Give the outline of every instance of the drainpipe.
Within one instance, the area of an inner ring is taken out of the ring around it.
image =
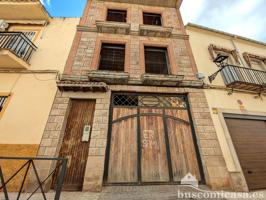
[[[237,46],[238,45],[236,45],[234,40],[237,39],[237,36],[235,35],[231,37],[231,43],[233,44],[235,51],[236,49],[237,54],[240,59],[241,63],[243,67],[247,67],[245,62],[244,61],[242,57],[242,55],[240,55],[240,52]]]

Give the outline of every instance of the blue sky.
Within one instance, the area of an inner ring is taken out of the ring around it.
[[[266,42],[266,5],[265,0],[184,0],[181,9],[181,13],[185,24],[190,22],[216,29],[231,33]],[[86,2],[86,0],[41,0],[51,15],[55,17],[80,17]]]

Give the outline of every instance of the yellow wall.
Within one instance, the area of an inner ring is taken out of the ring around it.
[[[39,144],[43,133],[54,98],[57,89],[55,79],[57,74],[34,74],[0,73],[0,93],[6,93],[11,94],[10,100],[0,120],[0,144]],[[79,19],[77,18],[54,18],[47,27],[41,28],[40,33],[34,42],[39,49],[34,53],[30,62],[31,65],[29,70],[58,70],[62,72],[67,59]],[[21,26],[12,26],[12,29],[21,28]]]
[[[206,89],[205,92],[214,124],[216,129],[217,134],[227,166],[229,171],[233,172],[240,171],[239,165],[230,136],[226,134],[226,127],[223,120],[222,113],[229,113],[242,114],[266,116],[266,97],[262,95],[262,99],[256,94],[241,92],[234,92],[230,96],[225,89]],[[218,67],[213,63],[207,47],[211,44],[228,48],[233,50],[235,49],[229,36],[193,27],[187,26],[187,32],[190,36],[190,41],[197,66],[199,72],[203,73],[206,77],[205,82],[209,84],[207,77],[217,71]],[[266,56],[266,46],[257,44],[239,39],[234,39],[236,45],[240,53],[241,57],[242,53],[246,52],[263,56]],[[213,84],[213,85],[220,86],[225,86],[222,78],[219,74]],[[244,63],[243,67],[247,67],[247,65],[242,57]],[[239,105],[239,100],[244,104]],[[218,108],[218,114],[216,109],[216,108]]]

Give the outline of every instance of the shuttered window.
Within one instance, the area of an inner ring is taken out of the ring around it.
[[[6,102],[7,98],[7,96],[0,96],[0,114],[2,110],[3,110],[5,102]]]
[[[145,47],[145,71],[146,73],[157,74],[163,74],[168,75],[169,73],[169,68],[168,59],[167,48],[153,47]]]
[[[160,26],[162,25],[161,16],[160,14],[144,13],[143,14],[143,23],[147,25],[153,25]]]
[[[127,20],[127,11],[121,10],[114,10],[108,9],[107,20],[108,21],[122,22],[126,22]]]
[[[121,71],[124,71],[125,57],[125,45],[121,44],[104,44],[103,42],[100,56],[100,61],[99,70]]]

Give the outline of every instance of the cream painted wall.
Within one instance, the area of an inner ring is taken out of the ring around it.
[[[222,112],[228,112],[238,114],[244,114],[266,116],[266,97],[262,95],[262,98],[255,98],[256,94],[240,92],[235,92],[231,95],[228,95],[228,91],[221,89],[206,89],[205,92],[216,131],[229,172],[236,172],[241,171],[238,160],[236,156],[232,142],[229,134],[226,133],[226,127],[222,116]],[[199,72],[203,73],[206,77],[205,82],[209,84],[207,77],[217,71],[218,67],[213,63],[207,47],[211,44],[228,48],[234,50],[234,47],[229,36],[193,27],[186,26],[186,30],[190,37],[190,41],[198,69]],[[263,56],[266,56],[266,46],[257,44],[239,39],[234,39],[240,55],[245,52],[251,53]],[[225,86],[222,78],[219,74],[212,85]],[[245,68],[247,65],[242,57],[244,64]],[[239,105],[239,100],[244,104]],[[216,113],[216,108],[218,108],[218,113]]]
[[[5,73],[0,73],[0,93],[10,93],[11,95],[10,100],[0,120],[0,144],[39,144],[48,118],[57,88],[56,85],[56,74],[27,74]],[[34,43],[38,46],[38,50],[34,53],[30,62],[31,66],[28,70],[58,70],[62,72],[68,56],[79,20],[78,18],[70,18],[62,19],[56,18],[46,27],[41,29],[41,31]],[[12,28],[17,28],[13,26]]]
[[[186,26],[187,33],[190,37],[190,41],[192,48],[193,53],[197,64],[198,71],[204,73],[207,78],[209,76],[218,70],[218,68],[213,62],[208,50],[208,45],[213,44],[234,50],[234,46],[231,40],[233,38],[223,34],[215,33],[210,31],[197,28],[188,26]],[[243,58],[242,53],[246,52],[258,55],[264,56],[266,57],[266,45],[261,45],[243,40],[239,39],[234,39],[235,44],[239,51],[239,58],[243,60],[244,65],[241,64],[242,67],[247,67],[247,65]],[[220,73],[213,82],[214,85],[219,85],[224,86],[223,80]],[[210,83],[207,80],[206,78],[206,83]]]

